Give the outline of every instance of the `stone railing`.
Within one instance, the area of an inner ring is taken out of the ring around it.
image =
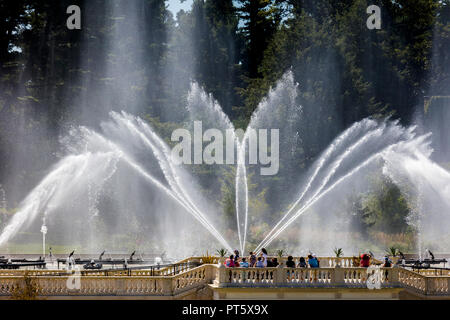
[[[333,257],[318,257],[318,258],[320,262],[320,267],[323,268],[333,268],[337,266],[340,266],[345,268],[356,267],[354,264],[354,257],[339,257],[341,258]],[[278,262],[284,265],[285,265],[286,261],[287,261],[287,257],[283,256],[284,257],[269,256],[268,258],[270,259],[277,258]],[[293,256],[294,261],[296,265],[299,263],[300,256]],[[371,262],[375,264],[382,264],[382,262],[376,259],[371,259]],[[308,262],[308,258],[304,257],[306,262]]]
[[[429,276],[402,268],[396,268],[398,273],[398,281],[399,285],[403,287],[421,294],[428,295],[450,295],[450,276]]]
[[[59,271],[37,270],[31,270],[26,273],[38,289],[39,296],[158,296],[175,297],[186,292],[192,292],[191,289],[201,288],[208,284],[214,284],[213,287],[223,288],[232,287],[262,287],[335,288],[367,288],[367,280],[372,275],[367,272],[372,269],[355,267],[319,268],[227,268],[214,264],[205,264],[173,275],[166,276],[149,274],[147,270],[137,270],[115,271],[107,276],[94,272],[63,274]],[[422,295],[439,296],[450,296],[450,276],[427,275],[398,267],[376,269],[380,280],[381,288],[404,288]],[[24,280],[24,272],[19,270],[5,270],[0,273],[0,296],[9,296],[13,294],[14,288]]]
[[[18,277],[25,276],[23,275],[27,274],[30,276],[42,276],[46,275],[47,276],[58,275],[67,271],[63,270],[51,270],[41,269],[25,270],[21,270],[13,269],[11,270],[0,270],[0,277],[6,277],[10,276],[12,277],[16,276]]]
[[[344,268],[339,268],[228,268],[219,268],[215,282],[218,287],[324,287],[331,288],[335,287],[344,288],[368,288],[369,273],[367,268]],[[371,272],[379,271],[378,279],[380,283],[381,288],[404,288],[425,295],[443,295],[450,296],[450,276],[426,276],[419,273],[397,267],[392,268],[380,268]]]
[[[185,291],[211,282],[215,276],[215,272],[216,266],[212,265],[204,265],[197,268],[195,268],[175,276],[171,277],[171,284],[170,291],[171,289],[171,294],[176,295]]]
[[[155,268],[156,269],[150,270],[135,270],[131,269],[127,270],[88,270],[78,269],[81,276],[101,276],[105,277],[110,276],[122,277],[139,276],[163,276],[168,274],[168,271],[159,270]],[[29,276],[67,276],[76,271],[74,270],[70,271],[64,270],[0,270],[0,277],[11,276],[15,276],[22,277],[26,274]],[[176,268],[181,272],[187,271],[189,268],[186,267]]]
[[[366,268],[279,268],[219,268],[218,275],[215,283],[221,287],[244,287],[248,286],[252,287],[256,286],[293,287],[332,287],[336,286],[343,287],[367,287],[367,282],[368,276]],[[382,286],[393,286],[396,282],[396,268],[380,268],[380,279]]]
[[[30,276],[32,282],[36,287],[40,296],[68,296],[66,295],[84,296],[174,296],[212,281],[213,276],[212,273],[216,266],[212,265],[204,265],[173,276],[129,276],[82,276],[75,273],[70,276],[58,276],[48,275]],[[23,276],[0,276],[0,295],[4,296],[8,296],[12,295],[15,289],[24,280]]]
[[[78,266],[82,275],[85,276],[168,276],[185,272],[204,263],[202,257],[189,257],[168,266],[161,266],[159,269],[156,265],[151,269],[140,270],[136,269],[122,270],[120,269],[116,270],[112,269],[104,270],[84,270],[82,266]],[[26,273],[30,276],[64,276],[69,272],[63,269],[57,270],[40,269],[20,270],[12,269],[10,270],[0,270],[0,276],[22,276]],[[333,257],[320,257],[320,268],[333,268],[339,265],[344,268],[353,267],[353,257],[347,257],[337,258]],[[212,263],[216,264],[226,259],[225,258],[213,257]],[[288,258],[287,257],[277,258],[284,266]],[[299,257],[294,257],[296,264],[298,263]],[[207,261],[208,265],[212,261]],[[276,257],[268,257],[271,259]]]
[[[445,276],[449,277],[450,275],[450,270],[442,269],[431,269],[433,268],[427,269],[414,269],[412,270],[420,274],[428,277],[437,276]]]

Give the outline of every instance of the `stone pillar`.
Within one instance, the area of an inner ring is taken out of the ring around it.
[[[393,285],[398,285],[399,281],[399,268],[398,266],[394,266],[394,267],[388,270],[388,279],[390,284]]]
[[[125,293],[125,279],[115,279],[115,285],[114,283],[116,295],[124,295]]]
[[[343,268],[334,268],[331,272],[331,283],[332,285],[341,286],[345,285],[345,273]]]
[[[161,281],[162,289],[162,294],[165,296],[169,296],[173,295],[172,280],[171,278],[165,278],[160,280]]]
[[[216,278],[216,273],[218,269],[215,265],[206,265],[205,268],[205,279],[207,283],[212,283]]]
[[[435,288],[434,287],[434,278],[430,277],[424,277],[425,279],[425,293],[426,295],[430,294],[430,295],[434,293]]]
[[[287,273],[286,269],[280,266],[278,266],[275,271],[273,277],[274,277],[273,280],[274,284],[276,284],[283,285],[287,283]]]
[[[217,272],[218,272],[218,285],[219,287],[224,286],[226,286],[227,283],[229,283],[230,278],[229,276],[230,268],[220,267]]]

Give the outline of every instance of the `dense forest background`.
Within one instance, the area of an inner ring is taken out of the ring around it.
[[[169,11],[165,0],[116,1],[113,9],[105,0],[1,0],[0,5],[0,184],[8,196],[8,207],[2,212],[2,223],[11,215],[21,199],[36,183],[59,155],[59,138],[71,124],[82,123],[96,127],[104,111],[127,109],[151,122],[154,127],[166,134],[187,117],[179,108],[184,105],[191,80],[195,80],[218,101],[237,128],[245,128],[258,104],[268,91],[287,70],[292,70],[299,87],[299,103],[304,106],[305,130],[312,139],[305,139],[297,170],[306,169],[338,133],[355,122],[367,117],[381,118],[389,116],[405,125],[411,123],[424,103],[424,97],[432,95],[450,95],[450,1],[424,0],[339,0],[194,0],[191,10],[178,12],[176,17]],[[377,194],[350,201],[360,214],[356,223],[379,230],[405,232],[407,228],[404,219],[409,209],[399,190],[389,181],[376,181],[383,186]],[[68,30],[66,8],[74,3],[82,8],[82,30]],[[366,8],[372,3],[382,8],[382,29],[368,30]],[[233,191],[222,189],[224,205],[232,211]],[[139,40],[117,29],[117,20],[125,30],[140,35]],[[110,36],[115,32],[119,34],[119,42],[111,45]],[[132,6],[138,6],[139,17],[133,16]],[[125,84],[127,90],[114,90]]]

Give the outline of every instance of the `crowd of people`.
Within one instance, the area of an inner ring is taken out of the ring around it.
[[[255,252],[250,252],[248,257],[240,257],[239,251],[235,250],[233,255],[231,255],[226,259],[224,263],[226,267],[230,267],[253,268],[278,267],[280,264],[277,258],[269,258],[266,248],[262,248],[258,256]],[[297,263],[292,256],[288,256],[285,265],[288,268],[320,268],[320,261],[315,254],[310,253],[307,257],[299,257]],[[369,267],[371,263],[372,255],[364,253],[359,258],[354,259],[353,266],[365,267]],[[391,267],[392,263],[386,255],[384,260],[383,267]]]

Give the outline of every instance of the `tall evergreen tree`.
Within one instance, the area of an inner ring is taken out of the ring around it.
[[[196,0],[193,5],[192,12],[193,24],[191,33],[192,38],[196,40],[194,47],[195,67],[195,78],[209,92],[218,100],[226,113],[232,116],[232,106],[238,103],[234,87],[238,79],[239,66],[238,41],[237,32],[239,19],[232,0]]]
[[[243,24],[242,32],[245,38],[245,48],[243,54],[243,64],[248,73],[248,77],[255,78],[262,76],[258,69],[264,57],[264,52],[268,45],[276,29],[276,24],[274,18],[274,8],[271,0],[241,0],[240,3],[240,11]]]

